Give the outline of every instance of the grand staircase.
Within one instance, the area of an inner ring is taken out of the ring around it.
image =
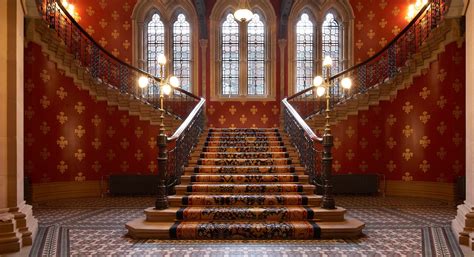
[[[139,218],[126,224],[131,236],[137,238],[182,239],[312,239],[339,237],[340,238],[355,237],[361,234],[364,224],[358,220],[344,217],[346,210],[340,207],[330,210],[320,208],[321,196],[313,194],[316,186],[309,184],[307,172],[299,161],[297,152],[290,144],[286,134],[277,129],[210,129],[204,132],[193,152],[181,178],[181,184],[176,186],[176,195],[168,196],[170,208],[163,210],[145,209],[146,218]]]

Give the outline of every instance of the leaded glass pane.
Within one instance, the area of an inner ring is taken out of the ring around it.
[[[181,88],[187,91],[191,91],[191,38],[190,25],[186,18],[185,14],[179,14],[176,20],[173,25],[173,66],[173,75],[177,76],[180,80]]]
[[[222,74],[222,93],[225,95],[237,95],[239,91],[239,25],[235,20],[232,14],[228,14],[225,21],[221,24],[221,41],[222,43],[221,48],[222,68],[221,66]]]
[[[303,13],[300,18],[296,25],[296,90],[297,92],[309,87],[312,86],[313,73],[314,67],[314,47],[315,43],[314,36],[314,26],[309,17],[307,13]]]
[[[252,20],[248,24],[248,77],[247,79],[248,95],[265,95],[265,27],[258,14],[254,14]]]
[[[160,54],[164,54],[165,44],[165,31],[164,25],[160,18],[159,14],[155,13],[152,17],[151,21],[147,23],[145,30],[147,34],[146,57],[147,55],[147,71],[151,74],[156,75],[154,76],[159,76],[159,70],[157,62],[157,59]]]
[[[340,27],[338,22],[332,13],[328,13],[322,25],[322,53],[323,59],[325,56],[329,56],[333,59],[333,63],[331,71],[332,75],[337,74],[340,70]],[[323,69],[324,76],[326,76],[326,71],[327,70]]]

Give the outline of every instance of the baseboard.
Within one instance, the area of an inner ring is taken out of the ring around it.
[[[436,199],[445,200],[451,202],[455,202],[455,188],[454,183],[436,182],[412,181],[407,182],[405,181],[387,180],[386,185],[386,192],[385,190],[387,196],[404,196],[419,197]]]
[[[32,185],[32,196],[33,202],[37,202],[53,200],[60,199],[77,198],[84,197],[99,197],[101,194],[101,190],[100,181],[91,181],[77,182],[61,182],[41,183]]]

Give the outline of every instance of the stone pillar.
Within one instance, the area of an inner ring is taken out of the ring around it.
[[[37,220],[33,217],[31,206],[25,204],[23,193],[23,166],[24,160],[23,147],[24,143],[23,122],[23,115],[24,61],[24,19],[27,7],[24,1],[0,0],[0,48],[0,239],[0,253],[19,251],[22,246],[31,245],[37,226]]]
[[[474,7],[471,3],[466,12],[466,63],[466,199],[464,203],[458,206],[457,216],[452,222],[452,229],[458,237],[460,244],[468,246],[472,250],[474,251],[474,161],[472,157],[474,154],[474,76],[474,48],[470,46],[474,43]]]

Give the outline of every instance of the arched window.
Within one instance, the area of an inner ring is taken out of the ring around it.
[[[218,1],[212,10],[211,19],[210,49],[218,49],[211,52],[211,60],[217,60],[211,62],[211,100],[234,100],[257,99],[274,100],[276,91],[275,84],[273,86],[276,54],[276,18],[273,7],[268,0],[257,0],[252,2],[253,18],[248,22],[240,22],[235,20],[233,14],[237,6],[237,2]]]
[[[322,25],[322,55],[323,57],[327,56],[331,57],[333,61],[333,65],[331,69],[331,73],[332,75],[336,74],[341,71],[340,67],[341,53],[341,40],[340,25],[338,21],[337,21],[332,13],[328,13],[326,16]],[[323,69],[323,75],[326,76],[326,70]]]
[[[173,32],[172,30],[173,41],[172,46],[173,44],[173,68],[172,73],[180,79],[181,86],[184,90],[191,91],[192,84],[191,79],[191,57],[192,53],[191,42],[191,35],[190,26],[184,14],[180,13],[177,18],[173,25]]]
[[[266,75],[265,66],[265,54],[266,50],[265,35],[265,27],[263,22],[262,22],[259,14],[254,14],[253,19],[249,22],[248,27],[248,45],[247,49],[248,51],[248,64],[247,91],[248,95],[261,96],[266,95],[265,80]]]
[[[156,1],[138,0],[135,6],[132,14],[133,30],[133,64],[142,69],[156,76],[160,76],[160,71],[157,63],[157,59],[160,54],[164,54],[168,60],[163,70],[164,76],[175,75],[180,79],[180,85],[183,89],[194,93],[198,93],[197,83],[198,75],[197,61],[198,57],[198,37],[197,33],[198,29],[197,13],[191,0],[174,0],[173,5],[156,5]]]
[[[296,25],[296,79],[297,91],[300,91],[312,85],[313,77],[315,53],[315,27],[313,23],[309,18],[309,15],[306,13],[302,13],[300,18]]]
[[[222,95],[238,95],[240,90],[239,89],[239,73],[240,53],[239,40],[240,42],[239,31],[239,26],[237,22],[232,14],[227,14],[226,19],[222,22],[221,29],[221,65]]]
[[[165,54],[165,28],[163,22],[162,22],[158,13],[154,13],[151,18],[151,19],[146,25],[146,49],[145,47],[147,66],[146,64],[147,70],[151,75],[159,76],[159,71],[157,63],[157,57],[162,54]]]
[[[322,75],[326,77],[326,70],[322,68],[322,62],[326,56],[330,56],[334,62],[331,71],[331,76],[350,66],[353,61],[352,54],[352,31],[354,15],[349,0],[326,1],[321,5],[319,1],[303,0],[296,0],[290,12],[288,23],[288,55],[290,64],[288,68],[289,90],[290,95],[312,86],[312,80],[317,75]]]

